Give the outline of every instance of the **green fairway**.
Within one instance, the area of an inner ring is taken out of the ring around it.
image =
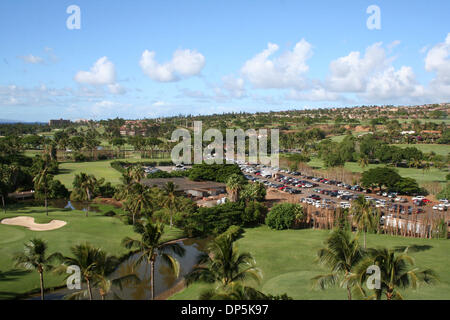
[[[255,259],[258,267],[262,270],[263,276],[262,282],[257,288],[265,293],[276,294],[286,293],[295,299],[347,299],[346,290],[337,288],[329,289],[323,291],[311,289],[311,278],[327,271],[314,262],[317,250],[322,247],[329,231],[308,229],[298,230],[274,231],[265,226],[246,230],[244,237],[237,242],[239,250],[250,252]],[[398,246],[408,246],[412,244],[431,247],[427,250],[409,254],[414,257],[416,264],[419,268],[432,268],[440,276],[440,281],[436,286],[422,287],[418,291],[408,290],[404,292],[405,299],[450,299],[450,274],[447,269],[450,262],[450,240],[438,240],[405,238],[371,234],[367,236],[367,247],[382,246],[392,248]],[[208,285],[200,284],[195,284],[171,297],[171,299],[198,299],[199,293]]]
[[[394,146],[401,147],[401,148],[414,147],[421,151],[425,153],[433,152],[439,155],[446,156],[450,153],[450,147],[449,145],[439,144],[394,144]]]
[[[82,172],[89,174],[93,174],[97,179],[104,178],[106,182],[110,182],[114,185],[119,184],[121,175],[117,170],[113,169],[110,165],[111,160],[104,160],[106,161],[84,162],[74,162],[60,163],[59,167],[60,171],[60,174],[56,175],[55,179],[59,180],[70,190],[73,188],[72,184],[75,174],[78,174]]]
[[[120,160],[129,162],[152,161],[168,161],[171,159],[151,159],[129,158],[124,159],[108,160],[99,161],[85,162],[63,162],[59,164],[60,173],[54,177],[59,180],[70,190],[72,190],[72,184],[75,174],[78,174],[82,172],[89,174],[93,174],[97,179],[104,178],[106,182],[110,182],[114,185],[117,185],[121,183],[120,177],[121,179],[122,174],[115,169],[110,166],[110,162]]]
[[[0,299],[11,298],[18,294],[34,291],[39,288],[39,277],[37,272],[26,272],[14,268],[12,258],[14,253],[22,251],[24,243],[35,237],[42,238],[48,242],[48,253],[59,252],[69,255],[71,246],[85,242],[88,242],[103,249],[111,254],[118,255],[126,253],[126,249],[121,244],[122,238],[135,235],[130,225],[126,225],[117,217],[104,217],[103,213],[110,210],[120,213],[121,209],[106,205],[98,205],[102,212],[96,213],[91,212],[87,218],[84,211],[66,211],[50,207],[49,218],[45,214],[45,209],[41,207],[24,207],[16,209],[10,209],[6,215],[1,212],[0,219],[18,216],[28,216],[35,217],[35,223],[45,223],[53,219],[66,221],[68,224],[59,229],[50,231],[31,231],[25,227],[5,225],[0,224],[0,269],[5,278],[0,282]],[[47,272],[45,276],[45,284],[47,288],[63,285],[63,277]],[[165,237],[168,240],[182,237],[182,230],[167,227]]]
[[[446,171],[440,170],[432,167],[429,171],[423,171],[422,169],[410,168],[393,168],[399,171],[397,172],[403,177],[407,177],[411,178],[416,179],[418,183],[433,182],[445,182],[447,173]],[[384,164],[370,164],[363,169],[358,163],[354,162],[346,162],[344,168],[351,172],[356,173],[361,173],[369,169],[379,167],[384,167]],[[309,166],[320,169],[324,169],[324,164],[322,160],[318,158],[314,157],[308,164]]]

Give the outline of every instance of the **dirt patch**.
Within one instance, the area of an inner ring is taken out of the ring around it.
[[[112,198],[95,198],[94,202],[97,203],[109,205],[112,205],[118,208],[122,208],[123,204],[119,201],[116,200]]]
[[[59,220],[52,220],[51,222],[44,224],[36,224],[33,217],[20,217],[11,218],[3,219],[1,222],[2,224],[9,225],[23,226],[33,231],[48,231],[58,229],[66,225],[68,223],[67,222]]]

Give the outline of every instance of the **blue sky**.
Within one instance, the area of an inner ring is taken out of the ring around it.
[[[324,107],[372,104],[418,104],[450,101],[450,23],[448,17],[450,2],[446,1],[298,1],[255,1],[251,0],[229,1],[196,0],[156,1],[41,1],[4,0],[0,2],[0,118],[31,121],[45,121],[51,118],[82,118],[101,119],[118,117],[139,118],[184,114],[204,114],[234,111],[263,111],[310,107]],[[65,10],[71,5],[78,5],[81,13],[81,29],[69,31],[65,22],[70,15]],[[369,30],[365,22],[372,15],[365,12],[370,5],[379,6],[381,15],[381,30]]]

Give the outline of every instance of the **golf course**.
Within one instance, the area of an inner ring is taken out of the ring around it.
[[[331,288],[324,291],[311,289],[311,278],[328,272],[315,262],[317,250],[325,245],[323,243],[331,231],[310,229],[275,231],[269,229],[266,225],[255,228],[246,229],[242,238],[236,242],[240,252],[250,252],[256,261],[256,266],[261,269],[263,276],[261,283],[255,286],[259,290],[268,294],[276,295],[286,293],[292,298],[303,300],[311,299],[318,300],[327,300],[332,299],[343,300],[347,299],[345,289]],[[409,253],[415,260],[415,264],[419,269],[432,268],[439,277],[439,282],[432,286],[424,286],[415,291],[410,289],[404,291],[404,297],[409,300],[421,300],[450,299],[450,274],[447,269],[450,262],[450,242],[445,240],[425,239],[414,239],[382,235],[368,234],[367,239],[367,247],[383,247],[403,249],[407,246],[411,246]],[[199,295],[209,285],[196,283],[172,296],[171,299],[198,299]]]

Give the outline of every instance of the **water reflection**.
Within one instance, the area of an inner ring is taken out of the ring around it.
[[[174,287],[180,281],[184,278],[184,276],[192,270],[197,260],[198,255],[205,250],[208,239],[188,239],[178,242],[183,246],[186,251],[183,257],[174,254],[180,264],[180,274],[178,278],[165,263],[158,257],[155,263],[155,279],[154,283],[155,289],[155,297]],[[136,283],[127,283],[123,284],[121,289],[117,286],[113,286],[110,293],[106,297],[106,299],[141,300],[147,300],[151,298],[150,269],[150,265],[145,262],[133,269],[134,263],[139,256],[138,254],[132,256],[126,261],[122,263],[119,267],[110,277],[112,279],[122,277],[134,273],[137,275],[140,281]],[[65,295],[75,292],[67,289],[61,289],[46,295],[46,300],[58,300],[63,299]],[[97,289],[93,289],[93,293],[94,299],[101,299]],[[31,298],[35,300],[39,299],[39,295]]]

